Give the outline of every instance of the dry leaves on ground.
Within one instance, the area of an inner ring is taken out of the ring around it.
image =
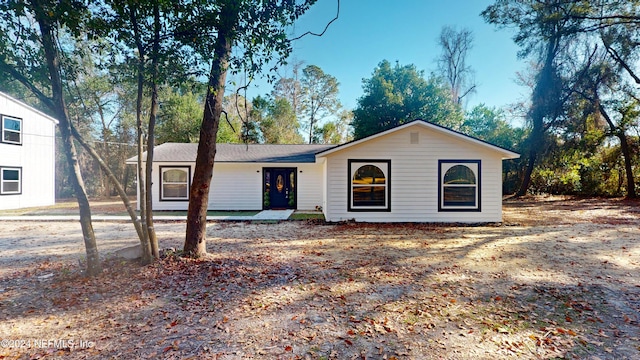
[[[89,358],[336,359],[415,359],[586,358],[615,359],[640,357],[640,275],[640,246],[637,241],[640,228],[636,204],[619,204],[612,200],[576,200],[538,199],[506,203],[504,225],[462,227],[420,224],[341,224],[327,225],[296,222],[273,224],[211,223],[208,230],[210,256],[194,261],[166,251],[161,261],[146,267],[112,258],[105,261],[105,273],[96,278],[83,278],[78,265],[64,257],[48,261],[34,256],[31,267],[5,271],[0,279],[0,334],[13,343],[3,343],[0,358],[38,358],[50,356],[79,359]],[[162,233],[162,247],[180,248],[183,224],[167,224],[173,232]],[[37,227],[29,226],[30,236],[46,238],[46,231],[36,234]],[[127,235],[133,241],[134,235],[122,229],[111,241]]]

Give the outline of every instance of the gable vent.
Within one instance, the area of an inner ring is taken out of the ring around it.
[[[410,135],[410,144],[418,144],[419,142],[419,133],[417,132],[411,132]]]

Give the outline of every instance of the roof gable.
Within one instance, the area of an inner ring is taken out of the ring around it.
[[[433,123],[421,119],[417,119],[408,123],[403,124],[390,129],[379,132],[360,139],[349,142],[317,153],[315,157],[323,157],[378,138],[410,127],[419,126],[428,129],[437,133],[448,135],[469,143],[501,154],[502,159],[512,159],[519,158],[520,154],[493,144]]]
[[[0,91],[0,96],[1,96],[5,98],[9,101],[13,102],[29,110],[30,111],[34,112],[43,117],[53,122],[57,125],[59,123],[56,119],[49,115],[48,115],[41,111],[17,99],[16,99],[5,93]],[[4,114],[7,115],[11,115],[9,114]]]

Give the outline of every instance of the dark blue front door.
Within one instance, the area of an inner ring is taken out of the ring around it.
[[[295,209],[296,188],[295,185],[296,168],[264,168],[264,197],[264,209]]]

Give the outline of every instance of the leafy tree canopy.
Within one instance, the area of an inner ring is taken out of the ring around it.
[[[357,107],[353,112],[354,118],[352,124],[354,131],[354,138],[358,139],[396,126],[417,119],[421,119],[452,128],[457,129],[461,123],[463,117],[461,109],[452,101],[450,90],[436,78],[424,79],[424,71],[418,71],[414,64],[401,66],[397,63],[393,67],[389,61],[384,60],[375,69],[371,78],[363,80],[364,95],[358,99]]]
[[[484,104],[480,104],[475,107],[466,114],[464,121],[460,129],[461,132],[507,149],[513,150],[517,150],[524,137],[524,129],[512,127],[506,120],[503,111],[495,108],[488,107]]]
[[[202,97],[189,91],[183,94],[175,92],[169,91],[165,98],[160,100],[161,105],[158,115],[158,125],[156,131],[156,140],[158,144],[169,142],[197,142],[199,138],[200,125],[203,112]]]
[[[303,143],[303,138],[298,131],[299,125],[295,114],[291,105],[287,99],[280,97],[270,101],[260,97],[254,99],[254,105],[258,102],[262,105],[259,109],[263,111],[259,124],[263,139],[265,143],[278,144],[298,144]],[[259,108],[256,104],[255,108]]]

